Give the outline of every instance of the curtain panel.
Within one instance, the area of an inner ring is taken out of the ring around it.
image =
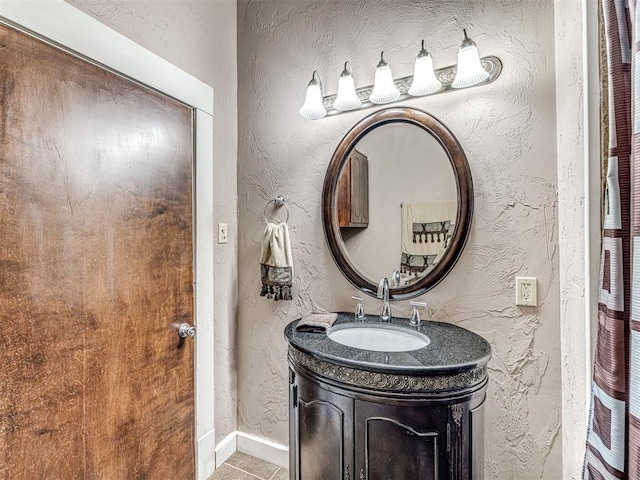
[[[583,478],[587,480],[640,479],[640,103],[640,90],[637,85],[640,80],[640,47],[638,31],[636,0],[601,0],[606,42],[608,101],[608,155],[604,204],[603,234],[599,286],[598,330],[592,389],[592,395]]]

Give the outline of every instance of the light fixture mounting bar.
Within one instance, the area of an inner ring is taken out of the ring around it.
[[[438,79],[442,83],[442,87],[437,91],[424,97],[436,95],[454,90],[463,90],[464,88],[453,88],[451,85],[455,77],[457,69],[456,65],[435,69],[435,74]],[[496,80],[501,73],[502,69],[502,63],[498,57],[494,56],[487,56],[480,59],[482,66],[489,75],[486,81],[465,88],[471,88],[489,84]],[[388,103],[394,103],[412,98],[422,98],[412,96],[407,93],[411,85],[413,79],[413,75],[394,79],[394,83],[400,92],[400,96],[397,100]],[[362,105],[357,109],[351,111],[379,106],[369,101],[369,97],[373,90],[373,85],[370,85],[356,89],[356,93],[362,102]],[[327,115],[335,115],[345,113],[349,111],[342,111],[332,108],[337,95],[337,93],[323,97],[323,104],[327,111]]]

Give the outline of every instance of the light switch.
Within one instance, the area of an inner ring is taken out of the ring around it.
[[[228,241],[228,230],[227,223],[218,223],[218,243],[221,244],[226,244]]]

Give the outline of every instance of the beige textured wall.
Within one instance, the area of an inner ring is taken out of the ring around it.
[[[71,4],[206,83],[214,88],[214,222],[228,222],[229,244],[215,246],[214,288],[215,342],[215,416],[216,438],[218,442],[226,435],[236,430],[237,402],[235,347],[237,288],[237,177],[236,169],[237,155],[237,77],[236,2],[232,0],[214,0],[204,1],[192,0],[66,0]]]
[[[286,345],[282,334],[284,326],[310,308],[310,298],[333,310],[352,309],[350,296],[357,293],[337,270],[326,247],[321,224],[320,201],[324,171],[340,138],[366,112],[355,112],[314,122],[303,119],[297,112],[313,68],[319,70],[327,94],[334,92],[342,61],[351,61],[359,85],[372,83],[375,64],[382,48],[397,77],[409,74],[421,38],[425,38],[437,65],[453,64],[464,26],[485,54],[495,54],[505,62],[502,77],[490,86],[404,102],[434,114],[456,134],[468,157],[474,179],[476,208],[471,236],[460,261],[450,275],[425,297],[433,318],[455,323],[477,332],[489,340],[494,350],[486,408],[487,477],[501,480],[562,479],[561,440],[561,380],[558,265],[557,184],[555,138],[554,4],[546,0],[413,1],[350,0],[238,1],[239,150],[238,154],[239,244],[239,429],[285,443],[288,437]],[[263,227],[262,212],[267,201],[277,194],[284,194],[289,201],[291,234],[295,259],[295,300],[288,302],[275,302],[259,297],[259,243]],[[538,277],[539,308],[515,307],[513,285],[516,274]],[[367,312],[378,312],[380,302],[367,297],[365,304]],[[394,314],[408,314],[407,304],[393,304]]]

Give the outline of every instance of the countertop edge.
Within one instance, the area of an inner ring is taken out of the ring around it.
[[[420,331],[428,335],[430,327],[458,329],[465,331],[465,334],[477,338],[484,348],[481,349],[480,355],[469,361],[459,362],[449,365],[424,365],[409,364],[395,365],[391,363],[371,362],[353,356],[365,351],[351,347],[341,346],[346,355],[340,355],[331,352],[329,348],[313,348],[317,341],[321,342],[319,346],[324,347],[328,345],[339,345],[322,334],[303,334],[307,335],[318,335],[318,337],[310,337],[304,341],[296,337],[295,324],[300,320],[294,320],[287,325],[284,330],[284,337],[290,349],[293,348],[320,362],[325,362],[339,367],[380,374],[401,375],[416,377],[439,376],[449,376],[472,371],[487,365],[492,356],[491,347],[482,337],[468,330],[453,324],[425,321]],[[348,323],[352,322],[352,315],[344,312],[339,312],[339,319],[335,324]],[[394,317],[394,321],[401,325],[407,320]]]
[[[467,370],[437,374],[430,372],[419,374],[408,374],[393,372],[370,371],[351,366],[340,365],[321,359],[301,350],[290,344],[288,351],[289,362],[296,366],[305,368],[321,376],[347,385],[389,392],[405,393],[409,392],[432,393],[446,392],[451,390],[470,389],[485,383],[487,379],[487,373],[486,364]]]

